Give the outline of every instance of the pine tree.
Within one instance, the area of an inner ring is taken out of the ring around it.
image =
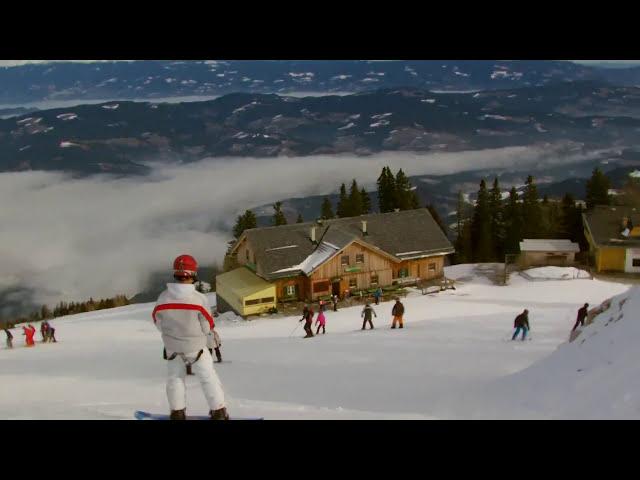
[[[344,218],[350,216],[349,199],[346,192],[346,187],[344,183],[340,187],[339,197],[336,209],[336,216],[339,218]]]
[[[48,319],[52,318],[52,313],[49,308],[45,305],[42,305],[40,315],[42,319]]]
[[[466,218],[462,221],[460,230],[454,246],[456,251],[455,257],[457,263],[471,263],[473,260],[473,242],[471,230],[471,220]]]
[[[559,235],[561,238],[572,239],[573,228],[575,221],[576,209],[575,200],[572,194],[566,193],[563,197],[561,203],[561,212],[559,224]]]
[[[538,201],[537,187],[533,178],[530,174],[527,179],[525,189],[523,195],[522,216],[523,214],[523,232],[524,238],[530,238],[534,239],[542,236],[542,212],[541,207]]]
[[[362,201],[362,214],[366,214],[371,213],[371,200],[369,195],[366,191],[364,187],[363,187],[360,192],[361,197]]]
[[[233,229],[233,235],[237,240],[245,230],[257,227],[257,219],[254,213],[250,210],[246,210],[243,215],[238,216],[236,223]]]
[[[473,262],[487,262],[493,260],[493,243],[491,235],[491,218],[489,202],[489,194],[486,187],[486,181],[482,179],[480,185],[471,225],[471,232],[473,243]]]
[[[516,254],[520,252],[519,243],[523,237],[523,222],[521,205],[518,202],[518,196],[516,188],[512,186],[504,210],[505,237],[504,242],[504,251],[508,254]]]
[[[380,213],[392,212],[397,207],[395,206],[396,192],[395,179],[388,166],[384,167],[377,181],[378,199]]]
[[[324,219],[330,219],[334,218],[334,214],[333,212],[331,203],[328,197],[324,197],[321,208],[321,218]]]
[[[303,217],[301,213],[298,213],[298,216],[296,220],[296,223],[304,223],[304,221]]]
[[[610,199],[608,191],[611,187],[611,183],[608,177],[597,167],[593,171],[591,178],[587,181],[586,188],[586,204],[588,211],[597,205],[610,205]]]
[[[505,231],[504,226],[502,192],[500,188],[498,178],[495,176],[492,188],[489,193],[490,224],[491,234],[494,244],[494,259],[501,261],[504,259],[504,247]]]
[[[458,195],[456,213],[456,228],[457,236],[460,236],[462,231],[462,225],[465,217],[464,214],[464,207],[465,203],[464,198],[462,191],[458,191]]]
[[[357,216],[361,215],[363,210],[361,193],[359,188],[355,179],[353,179],[350,189],[348,200],[349,210],[349,216]]]
[[[287,221],[285,216],[281,209],[282,206],[282,202],[278,201],[273,205],[274,211],[273,219],[273,223],[275,226],[286,225],[287,225]]]
[[[410,182],[404,173],[402,169],[399,169],[396,175],[395,180],[395,198],[394,207],[402,211],[411,209],[412,205],[411,198],[412,194]]]

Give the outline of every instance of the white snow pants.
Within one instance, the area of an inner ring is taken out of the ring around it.
[[[211,355],[206,347],[198,361],[192,364],[192,371],[199,381],[210,409],[215,410],[225,407],[224,396],[221,383],[215,371]],[[186,408],[186,389],[185,385],[186,371],[186,367],[185,363],[179,355],[175,359],[167,361],[168,369],[168,375],[166,389],[169,404],[171,410],[181,410]],[[196,359],[198,352],[184,354],[188,361],[192,362]]]

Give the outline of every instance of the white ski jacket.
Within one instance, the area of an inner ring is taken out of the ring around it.
[[[166,290],[161,293],[152,314],[155,325],[161,333],[163,342],[168,355],[175,353],[181,353],[186,354],[195,353],[207,347],[207,340],[214,323],[206,296],[196,291],[193,284],[168,283]]]
[[[207,347],[211,349],[219,348],[222,344],[219,336],[216,329],[212,329],[207,338]]]

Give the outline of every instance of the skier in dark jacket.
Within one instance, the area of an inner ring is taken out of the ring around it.
[[[13,341],[13,336],[11,332],[7,329],[4,329],[4,331],[6,335],[7,336],[6,341],[7,348],[11,349],[13,348],[12,339]]]
[[[528,332],[530,328],[528,318],[528,312],[526,308],[522,313],[517,316],[514,321],[514,328],[516,328],[515,332],[512,337],[512,341],[515,340],[521,330],[522,330],[522,341],[524,341]]]
[[[49,340],[49,331],[50,327],[48,322],[46,320],[41,323],[41,327],[40,327],[42,338],[42,342],[45,343]]]
[[[303,317],[300,321],[306,320],[305,321],[304,329],[306,333],[304,338],[308,338],[314,336],[312,332],[312,324],[314,313],[312,308],[305,305],[305,309],[303,311]]]
[[[575,331],[578,326],[584,326],[584,324],[585,320],[588,315],[588,310],[589,304],[585,303],[583,307],[578,310],[576,322],[572,330],[573,331]]]
[[[370,330],[374,328],[372,323],[371,316],[372,314],[377,317],[376,313],[375,312],[369,303],[367,303],[365,307],[363,309],[360,317],[364,317],[363,325],[362,326],[362,330],[365,330],[366,324],[368,322],[370,326]]]
[[[396,302],[392,309],[393,320],[391,328],[394,329],[396,328],[396,323],[399,323],[399,328],[403,328],[403,323],[404,305],[400,301],[400,299],[396,297]]]
[[[337,309],[338,300],[338,297],[335,293],[332,297],[333,307],[333,311],[335,312],[339,311]]]
[[[380,298],[382,297],[382,290],[379,286],[379,288],[375,290],[374,294],[375,304],[378,305],[379,305]]]

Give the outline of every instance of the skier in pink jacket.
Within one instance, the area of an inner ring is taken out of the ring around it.
[[[316,320],[316,325],[318,325],[317,332],[316,330],[316,335],[318,335],[321,327],[324,335],[326,333],[325,328],[326,320],[323,309],[322,311],[321,309]]]
[[[166,290],[161,293],[152,315],[155,325],[161,333],[165,349],[168,368],[166,391],[171,411],[170,416],[172,420],[186,420],[186,396],[185,379],[187,372],[187,367],[191,367],[201,386],[210,409],[210,415],[213,420],[225,420],[229,419],[226,409],[224,394],[221,383],[215,371],[211,355],[207,347],[207,339],[214,325],[206,296],[196,291],[194,284],[197,278],[197,263],[194,258],[188,255],[181,255],[174,261],[174,277],[178,283],[168,283]]]

